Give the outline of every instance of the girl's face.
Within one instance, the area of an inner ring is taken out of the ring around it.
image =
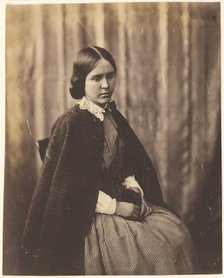
[[[102,107],[106,107],[105,106],[111,99],[114,89],[115,85],[116,77],[115,71],[111,64],[107,60],[103,59],[100,59],[97,63],[94,69],[86,76],[85,87],[85,94],[86,98],[98,105]]]

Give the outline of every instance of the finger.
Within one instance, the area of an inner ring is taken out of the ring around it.
[[[134,212],[139,214],[141,210],[141,208],[139,206],[135,205],[133,210]]]
[[[140,213],[141,216],[145,214],[147,211],[147,207],[145,203],[143,201],[142,203]]]
[[[135,216],[136,217],[140,216],[140,211],[136,210],[133,212],[134,217]]]
[[[140,209],[136,208],[135,208],[132,213],[132,216],[136,218],[137,217],[139,217],[140,213]]]

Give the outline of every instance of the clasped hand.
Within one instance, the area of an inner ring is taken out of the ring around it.
[[[140,218],[141,216],[141,208],[137,205],[132,203],[124,202],[117,201],[117,204],[115,214],[125,218],[130,219],[136,220]]]

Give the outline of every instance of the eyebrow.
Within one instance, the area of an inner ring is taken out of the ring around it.
[[[92,75],[92,78],[95,77],[103,75],[102,73],[98,73],[100,74],[96,74]],[[113,71],[107,73],[107,75],[110,74],[115,73],[114,69]]]

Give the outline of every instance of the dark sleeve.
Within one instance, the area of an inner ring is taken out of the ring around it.
[[[60,274],[82,274],[83,270],[83,253],[84,239],[87,222],[90,222],[98,194],[93,182],[93,186],[89,188],[89,181],[84,170],[83,150],[82,141],[76,131],[75,122],[65,117],[62,117],[58,119],[53,128],[43,164],[40,176],[31,204],[24,230],[22,244],[22,249],[27,258],[25,261],[30,265],[34,274],[43,274],[47,275]]]

